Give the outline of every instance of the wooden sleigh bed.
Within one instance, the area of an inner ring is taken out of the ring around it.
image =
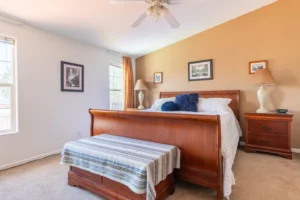
[[[178,114],[130,111],[115,111],[90,109],[91,119],[91,136],[107,133],[115,135],[161,143],[176,145],[181,151],[181,168],[175,171],[175,179],[178,179],[208,187],[217,190],[217,200],[223,199],[223,162],[221,152],[221,133],[220,116],[216,115],[194,115]],[[143,199],[141,198],[128,198],[118,194],[116,190],[120,189],[126,191],[126,186],[122,187],[121,184],[107,180],[103,177],[96,175],[92,176],[84,171],[76,168],[71,168],[69,175],[69,184],[75,186],[80,186],[97,193],[109,199]],[[239,90],[233,90],[231,91],[197,91],[202,98],[228,98],[232,99],[230,106],[239,121]],[[174,188],[169,188],[159,185],[162,194],[160,194],[162,200],[169,194],[174,192]],[[159,94],[161,98],[173,97],[178,94],[187,93],[196,93],[194,92],[163,92]],[[173,180],[170,176],[167,182],[172,182]]]

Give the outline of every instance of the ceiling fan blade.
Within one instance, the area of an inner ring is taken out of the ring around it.
[[[141,3],[145,4],[145,0],[109,0],[109,3],[112,4],[141,4]]]
[[[180,27],[180,24],[179,23],[171,12],[167,9],[166,10],[165,18],[166,20],[172,28],[176,29],[176,28]]]
[[[145,11],[132,25],[132,26],[130,27],[135,28],[141,24],[144,19],[145,21],[146,16],[147,18],[147,14]]]

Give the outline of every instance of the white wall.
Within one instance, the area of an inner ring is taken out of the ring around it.
[[[81,132],[80,137],[89,136],[90,118],[88,112],[88,108],[109,108],[109,85],[108,74],[109,70],[108,66],[109,58],[108,53],[104,50],[87,45],[25,25],[19,26],[0,21],[0,34],[13,37],[17,40],[18,83],[19,95],[19,133],[6,135],[0,135],[0,169],[11,164],[30,158],[62,149],[65,142],[78,138],[77,131]],[[60,92],[60,61],[67,61],[84,65],[84,73],[85,89],[84,93]]]

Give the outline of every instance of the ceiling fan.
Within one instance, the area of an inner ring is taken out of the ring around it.
[[[146,18],[148,16],[153,16],[157,21],[162,18],[166,18],[165,19],[172,28],[177,28],[181,25],[179,23],[174,16],[169,10],[169,9],[164,6],[164,4],[172,5],[177,4],[183,3],[185,1],[183,0],[110,0],[110,3],[146,3],[150,5],[150,7],[133,23],[131,27],[134,28],[138,27]]]

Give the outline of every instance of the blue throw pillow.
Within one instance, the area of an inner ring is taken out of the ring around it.
[[[198,105],[199,99],[199,94],[197,93],[191,93],[193,94],[189,94],[177,95],[176,98],[175,103],[179,105],[180,112],[181,111],[186,111],[197,112],[198,110],[197,103]]]
[[[161,106],[161,110],[164,111],[178,111],[179,109],[179,105],[178,105],[174,102],[172,101],[170,101],[165,103]]]

